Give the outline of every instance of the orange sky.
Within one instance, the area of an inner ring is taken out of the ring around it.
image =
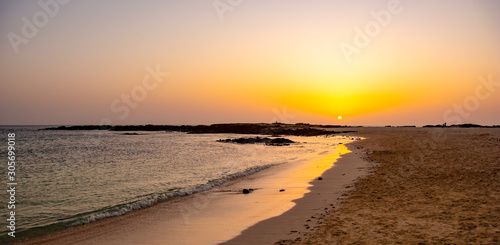
[[[360,125],[396,125],[450,123],[500,124],[499,108],[500,104],[500,31],[498,27],[500,4],[496,1],[354,1],[346,2],[321,0],[315,1],[244,1],[234,7],[227,1],[219,1],[233,11],[224,12],[215,8],[211,1],[73,1],[66,4],[51,0],[47,6],[29,2],[0,3],[0,30],[5,39],[0,45],[0,71],[2,75],[0,87],[0,125],[19,124],[98,124],[103,121],[115,124],[202,124],[224,122],[301,122]],[[168,77],[154,78],[147,67],[169,73]],[[357,50],[350,55],[345,54],[346,45]],[[36,33],[30,30],[27,21],[36,27]],[[484,77],[488,82],[481,83],[479,77]]]

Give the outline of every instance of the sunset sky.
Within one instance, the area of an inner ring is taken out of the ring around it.
[[[0,125],[60,125],[112,123],[116,124],[204,124],[227,122],[302,122],[350,125],[416,125],[454,123],[500,124],[500,0],[470,1],[448,0],[433,1],[389,0],[338,1],[326,0],[198,0],[174,1],[76,0],[70,1],[41,0],[37,1],[0,1],[0,75]]]

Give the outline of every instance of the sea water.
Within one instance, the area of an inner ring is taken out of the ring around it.
[[[0,155],[2,162],[0,173],[4,187],[0,194],[0,241],[8,237],[8,220],[10,216],[8,185],[8,133],[15,133],[15,183],[17,183],[15,195],[15,224],[17,236],[27,235],[31,236],[66,227],[84,224],[108,217],[120,215],[176,197],[187,195],[206,190],[232,179],[247,175],[278,164],[285,164],[292,160],[309,157],[315,153],[331,149],[335,140],[324,136],[308,137],[290,136],[286,137],[299,143],[286,146],[271,146],[260,144],[247,145],[215,142],[219,139],[243,137],[252,137],[252,135],[220,134],[191,134],[159,131],[155,132],[77,131],[63,131],[41,130],[44,126],[1,126],[0,131]]]

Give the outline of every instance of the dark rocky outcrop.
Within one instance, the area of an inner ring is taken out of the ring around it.
[[[192,134],[223,133],[246,134],[268,135],[275,136],[283,135],[306,136],[311,136],[328,135],[340,133],[352,132],[354,131],[334,131],[329,128],[342,127],[337,125],[312,125],[306,124],[258,123],[229,123],[227,124],[197,125],[122,125],[110,126],[112,125],[93,125],[71,126],[64,126],[41,129],[44,130],[98,130],[121,131],[169,131],[184,132]]]
[[[285,138],[276,138],[272,139],[268,138],[255,137],[253,138],[247,138],[227,139],[220,139],[216,142],[231,143],[246,144],[250,144],[263,143],[267,145],[273,145],[277,146],[288,145],[291,143],[297,143],[293,141]]]
[[[426,125],[422,127],[426,128],[496,128],[500,127],[500,125],[487,126],[475,124],[471,124],[470,123],[466,124],[456,124],[448,126],[445,124],[439,125],[441,124],[435,125]]]

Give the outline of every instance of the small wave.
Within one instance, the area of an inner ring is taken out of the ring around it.
[[[253,174],[260,171],[271,167],[280,164],[271,164],[267,165],[259,166],[249,168],[242,172],[234,173],[219,179],[212,180],[205,184],[192,189],[177,191],[176,192],[164,193],[158,196],[153,196],[152,198],[132,203],[118,209],[118,210],[106,212],[101,212],[97,214],[76,221],[70,224],[70,226],[77,226],[86,224],[107,218],[123,215],[129,212],[140,209],[150,207],[158,203],[166,201],[175,197],[181,197],[209,190],[226,182],[232,180]]]

